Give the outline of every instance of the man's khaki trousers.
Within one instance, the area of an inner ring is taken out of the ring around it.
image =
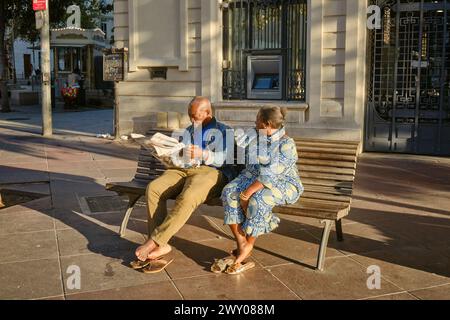
[[[146,193],[148,217],[148,231],[149,237],[159,245],[166,245],[172,236],[176,234],[187,221],[191,215],[202,203],[211,198],[220,197],[222,190],[226,183],[226,179],[222,173],[217,169],[206,166],[200,166],[199,168],[185,169],[168,169],[158,178],[154,180],[147,186]],[[175,204],[173,208],[169,213],[167,210],[167,199],[175,199]]]

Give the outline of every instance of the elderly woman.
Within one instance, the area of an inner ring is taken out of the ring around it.
[[[287,110],[279,107],[264,107],[257,113],[256,128],[258,132],[257,138],[252,141],[257,145],[251,149],[251,142],[247,141],[246,152],[246,167],[236,179],[231,182],[223,189],[222,196],[225,212],[224,224],[229,225],[238,245],[238,249],[233,251],[234,259],[226,259],[216,260],[211,269],[214,272],[224,272],[230,274],[236,274],[254,267],[254,262],[244,262],[253,249],[257,237],[269,233],[278,226],[280,219],[272,213],[273,206],[295,203],[303,192],[303,187],[298,172],[296,164],[298,157],[294,140],[286,135],[284,126]]]

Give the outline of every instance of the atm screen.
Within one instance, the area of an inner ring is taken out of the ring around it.
[[[275,90],[279,88],[279,75],[277,74],[256,74],[255,77],[253,85],[253,89],[266,90],[268,89]]]

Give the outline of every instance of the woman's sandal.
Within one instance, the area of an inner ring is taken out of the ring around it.
[[[152,260],[147,266],[141,269],[142,272],[148,274],[152,274],[157,273],[162,271],[170,264],[175,260],[173,258],[169,260],[160,259],[156,260]]]
[[[231,253],[231,257],[224,258],[220,259],[215,259],[214,262],[211,267],[211,271],[218,274],[221,273],[225,272],[227,268],[231,265],[233,265],[239,253],[238,249],[235,249],[230,252]],[[250,257],[251,253],[246,257],[246,259]]]
[[[233,264],[233,263],[235,259],[233,258],[235,257],[231,258],[215,259],[215,260],[211,267],[211,271],[218,274],[224,272],[229,265]]]
[[[236,275],[253,268],[255,267],[255,263],[251,261],[248,262],[236,263],[235,263],[228,266],[224,272],[227,274],[232,275]]]
[[[159,260],[163,258],[165,256],[161,256],[154,259],[148,259],[145,261],[137,260],[130,262],[130,265],[132,269],[137,270],[144,268],[150,264],[153,261]]]

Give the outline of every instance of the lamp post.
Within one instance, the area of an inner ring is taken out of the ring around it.
[[[42,135],[46,137],[52,136],[52,125],[51,92],[50,58],[50,41],[49,18],[49,11],[48,0],[33,0],[33,8],[36,12],[36,26],[40,31],[41,53],[41,73],[42,79],[41,83],[42,107]]]

